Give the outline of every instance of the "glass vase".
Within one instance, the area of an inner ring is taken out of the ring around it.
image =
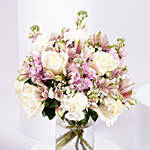
[[[73,127],[69,125],[61,119],[57,118],[56,123],[56,150],[94,150],[94,126],[91,120],[88,123],[84,128],[83,126],[77,127]]]

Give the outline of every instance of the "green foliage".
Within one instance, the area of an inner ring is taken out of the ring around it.
[[[38,25],[34,25],[30,27],[30,28],[33,33],[32,32],[29,36],[29,38],[33,38],[34,36],[38,37],[37,36],[40,30],[40,27]]]
[[[60,101],[59,101],[55,99],[50,99],[50,98],[46,100],[45,101],[45,107],[53,108],[61,106],[60,105]]]
[[[94,121],[96,121],[98,119],[98,115],[97,112],[96,112],[93,110],[89,108],[88,111],[89,114],[93,120]]]
[[[86,125],[88,122],[90,116],[89,115],[88,111],[86,110],[84,110],[85,117],[82,121],[81,119],[81,123],[83,126],[87,126]]]
[[[54,87],[54,80],[50,80],[52,79],[48,80],[45,82],[44,83],[46,86],[50,88],[50,87]]]
[[[46,115],[49,119],[50,120],[52,120],[55,116],[56,115],[55,112],[55,108],[44,107],[43,112],[42,110],[42,114],[45,118]]]
[[[66,119],[66,120],[69,124],[70,125],[73,127],[76,126],[77,122],[73,120],[70,120]]]
[[[78,11],[77,14],[79,16],[88,17],[88,15],[86,11],[80,10],[82,11]]]
[[[67,111],[66,110],[61,118],[63,121],[65,119],[65,115],[69,112]]]
[[[33,82],[32,82],[31,78],[28,79],[24,82],[27,83],[31,85],[37,86],[37,84]]]
[[[77,20],[75,23],[76,23],[77,29],[81,29],[85,28],[85,24],[82,25],[84,19],[88,17],[88,15],[86,11],[80,11],[76,14],[78,15]]]
[[[117,50],[118,53],[119,51],[122,47],[125,47],[125,39],[121,38],[119,38],[117,39],[117,43],[118,44],[114,45],[116,50]]]
[[[89,108],[87,109],[89,110],[84,110],[85,117],[82,121],[81,119],[81,124],[84,126],[86,126],[88,122],[90,117],[91,117],[93,121],[96,121],[98,119],[98,115],[97,112],[96,112],[93,110]]]
[[[133,105],[137,104],[137,102],[134,98],[130,98],[130,101],[127,102],[131,105]]]
[[[46,116],[51,120],[55,117],[56,113],[55,112],[56,108],[60,106],[60,102],[55,99],[48,99],[44,101],[44,104],[45,106],[42,112],[42,115],[45,117]]]
[[[30,27],[31,31],[34,33],[38,33],[40,31],[40,27],[38,25],[34,25]]]

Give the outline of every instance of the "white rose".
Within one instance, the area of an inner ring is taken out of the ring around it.
[[[123,109],[123,105],[120,100],[115,101],[115,100],[109,97],[108,97],[104,99],[101,103],[98,110],[99,115],[102,121],[105,121],[107,126],[109,126],[113,125],[113,123],[117,120],[119,115],[122,113]]]
[[[76,30],[72,30],[68,32],[67,31],[64,35],[64,39],[67,40],[69,40],[78,42],[80,40],[82,42],[83,42],[87,41],[89,37],[89,33],[88,32],[83,30],[84,29],[80,29]]]
[[[118,64],[117,60],[113,57],[113,55],[109,53],[99,51],[97,52],[93,55],[93,59],[92,66],[97,72],[99,75],[104,75],[107,71],[111,71],[115,69],[116,68]]]
[[[52,51],[43,51],[41,59],[43,67],[49,70],[51,70],[55,73],[58,74],[62,73],[65,68],[66,64],[67,64],[68,56],[68,55],[62,52],[60,53]]]
[[[49,38],[50,40],[50,36],[46,35],[38,35],[37,39],[31,44],[31,49],[33,54],[36,55],[40,55],[43,50],[45,49],[48,44]]]
[[[67,98],[62,99],[61,103],[61,107],[65,113],[66,110],[67,112],[68,110],[68,112],[65,117],[70,120],[79,121],[83,119],[84,119],[85,115],[84,117],[84,113],[83,110],[87,107],[88,103],[88,100],[84,93],[76,93],[73,97]]]
[[[24,110],[27,115],[28,118],[30,118],[35,116],[40,112],[42,111],[44,107],[40,101],[39,94],[37,87],[33,86],[27,83],[25,84],[24,85],[22,89],[22,82],[19,82],[19,81],[15,83],[15,90],[17,95]],[[20,87],[20,91],[19,89]]]
[[[20,81],[16,80],[14,84],[14,88],[16,95],[19,95],[23,90],[24,86],[24,82],[22,81]]]

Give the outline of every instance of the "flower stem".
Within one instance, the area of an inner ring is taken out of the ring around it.
[[[80,136],[81,141],[90,149],[88,150],[93,150],[93,149],[83,137],[84,136]]]
[[[79,141],[80,139],[80,143],[83,150],[87,150],[88,147],[89,150],[93,150],[93,149],[90,145],[83,137],[84,130],[83,129],[79,129],[79,128],[77,129],[72,129],[63,135],[56,139],[56,144],[57,142],[56,149],[56,150],[60,150],[66,145],[70,142],[76,137],[77,137],[77,139],[75,145],[76,150],[79,150]]]
[[[63,135],[56,139],[56,143],[58,143],[60,141],[72,132],[71,130],[69,131]]]
[[[83,150],[86,150],[86,146],[85,148],[83,141],[82,143],[82,140],[80,140],[80,144],[81,144]]]
[[[61,148],[62,148],[66,145],[76,137],[76,133],[75,135],[74,132],[71,132],[71,134],[64,137],[64,138],[61,142],[56,145],[56,150],[61,150]]]
[[[80,139],[78,135],[77,138],[75,145],[76,149],[77,150],[79,150],[79,145],[78,147],[79,143],[79,139]]]

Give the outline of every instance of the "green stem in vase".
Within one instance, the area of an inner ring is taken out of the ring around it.
[[[88,150],[93,150],[93,149],[90,145],[83,137],[84,136],[80,136],[81,141],[90,149]]]
[[[81,139],[80,142],[80,143],[83,150],[86,150],[86,148],[83,142],[82,141]]]
[[[71,130],[69,131],[63,135],[56,139],[56,143],[57,143],[67,136],[69,136],[72,131]]]
[[[73,140],[76,136],[77,135],[73,133],[75,132],[71,132],[70,135],[65,136],[63,140],[59,143],[56,145],[56,150],[60,150],[66,145]]]
[[[78,134],[77,139],[75,144],[76,150],[79,150],[79,140],[80,138]]]
[[[79,141],[80,139],[80,144],[83,150],[87,150],[88,147],[89,150],[93,150],[93,149],[90,145],[83,137],[84,130],[79,128],[77,129],[72,129],[63,135],[56,139],[56,144],[57,142],[56,149],[56,150],[60,150],[66,145],[70,142],[76,137],[77,137],[77,139],[75,145],[76,150],[79,150]]]

